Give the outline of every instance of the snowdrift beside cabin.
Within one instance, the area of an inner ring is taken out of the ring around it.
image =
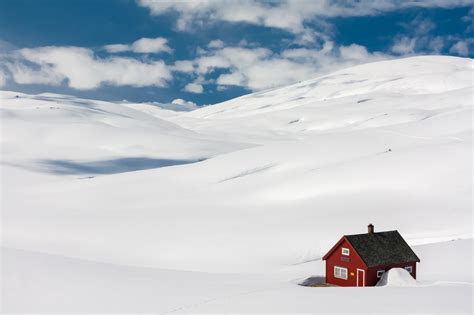
[[[412,277],[408,271],[402,268],[392,268],[383,274],[376,286],[391,286],[395,287],[412,286],[417,286],[417,281]]]

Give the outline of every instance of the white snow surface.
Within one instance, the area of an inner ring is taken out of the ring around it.
[[[392,268],[383,274],[376,286],[416,286],[417,284],[416,280],[410,275],[410,273],[403,268]]]
[[[377,313],[431,312],[472,313],[472,145],[473,59],[438,56],[422,56],[362,65],[283,88],[260,92],[189,112],[174,112],[148,104],[97,101],[56,94],[30,95],[6,91],[0,92],[1,125],[2,271],[2,312],[13,312],[285,312],[366,312],[368,304]],[[414,287],[340,288],[309,288],[296,285],[303,279],[324,274],[323,254],[344,234],[365,233],[367,223],[374,223],[377,231],[398,229],[421,259],[417,272],[420,285]],[[342,295],[347,303],[339,303]]]

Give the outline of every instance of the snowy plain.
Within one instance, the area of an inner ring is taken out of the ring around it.
[[[30,95],[6,91],[0,92],[1,121],[2,275],[2,313],[29,312],[109,312],[188,313],[192,312],[349,313],[471,313],[473,309],[472,147],[473,59],[436,56],[423,56],[360,65],[283,88],[260,92],[189,112],[175,112],[150,104],[113,103],[53,94]],[[323,275],[324,265],[320,258],[344,234],[364,233],[369,222],[379,231],[398,229],[421,259],[416,286],[364,288],[310,288],[297,285],[307,277]]]

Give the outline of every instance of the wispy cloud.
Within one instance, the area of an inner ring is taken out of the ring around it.
[[[468,14],[463,17],[462,16],[462,21],[466,22],[467,24],[467,26],[464,32],[467,33],[473,32],[474,30],[474,7],[469,10]]]
[[[114,53],[125,52],[129,51],[137,53],[160,53],[162,52],[171,53],[172,49],[168,45],[168,40],[162,37],[155,38],[143,38],[139,39],[131,44],[110,44],[103,47],[110,53]]]
[[[209,48],[223,48],[224,46],[224,42],[221,40],[213,40],[209,42],[208,47]]]
[[[456,54],[460,56],[468,56],[470,51],[470,45],[471,47],[474,43],[474,40],[470,39],[472,40],[460,40],[451,46],[449,52],[453,54]]]
[[[400,24],[404,28],[404,32],[395,36],[392,45],[390,49],[392,53],[402,56],[420,54],[440,54],[443,50],[447,50],[451,46],[449,53],[461,56],[468,56],[470,49],[471,41],[466,39],[462,39],[457,36],[451,35],[433,35],[433,32],[437,27],[436,23],[429,18],[425,18],[422,14],[418,14],[412,21]]]
[[[0,88],[6,85],[6,75],[1,69],[0,72]]]
[[[415,51],[416,44],[417,40],[417,38],[405,36],[397,36],[394,40],[394,42],[391,48],[391,51],[396,54],[402,55],[413,54]]]

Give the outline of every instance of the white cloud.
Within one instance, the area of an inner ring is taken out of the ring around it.
[[[250,49],[241,47],[227,47],[225,48],[211,51],[208,55],[202,56],[198,58],[194,61],[197,66],[199,73],[207,73],[216,68],[230,68],[234,67],[240,69],[244,68],[261,60],[271,55],[271,51],[267,49],[263,48]]]
[[[17,49],[17,47],[11,43],[7,41],[0,39],[0,54],[7,53],[11,52]]]
[[[161,37],[155,38],[141,38],[129,45],[127,44],[114,44],[103,46],[110,53],[116,53],[130,51],[137,53],[158,53],[162,52],[171,53],[172,51],[168,44],[168,40]]]
[[[255,48],[253,49],[237,47],[230,47],[226,48],[223,48],[216,53],[223,58],[224,58],[231,64],[240,68],[243,68],[253,64],[265,58],[269,57],[273,53],[269,49],[263,48]]]
[[[366,47],[360,45],[354,44],[352,44],[348,46],[341,46],[339,49],[341,58],[345,60],[367,60],[370,56],[371,54],[367,51]]]
[[[457,42],[452,46],[451,47],[449,51],[450,53],[455,54],[462,56],[466,56],[469,55],[469,46],[468,42],[464,40],[461,40]]]
[[[448,53],[465,56],[469,54],[469,46],[470,38],[462,39],[457,36],[449,35],[434,36],[432,31],[436,28],[435,23],[429,19],[423,18],[421,14],[418,14],[412,21],[402,24],[406,31],[404,34],[397,34],[394,38],[391,48],[391,52],[400,55],[429,54],[439,54],[446,53],[446,48],[451,46]]]
[[[300,48],[296,49],[288,49],[282,52],[282,56],[296,61],[307,62],[311,61],[311,60],[315,61],[327,55],[331,55],[335,49],[334,42],[330,41],[326,41],[322,47],[319,50],[317,49]]]
[[[23,84],[41,84],[52,85],[56,86],[61,84],[65,79],[66,77],[60,73],[56,72],[54,68],[50,65],[46,64],[41,67],[32,68],[31,66],[28,66],[19,62],[13,62],[6,65],[8,69],[12,75],[13,79],[16,83]]]
[[[238,72],[233,72],[231,73],[223,74],[218,77],[216,81],[217,85],[229,85],[244,86],[246,81],[246,79],[242,73]]]
[[[436,28],[436,25],[431,19],[423,17],[423,15],[422,14],[418,14],[414,19],[409,22],[405,23],[400,23],[403,28],[410,33],[415,34],[418,36],[424,35],[428,33]]]
[[[144,62],[131,58],[114,57],[108,58],[99,58],[95,56],[92,50],[78,47],[60,47],[51,46],[45,47],[18,50],[18,54],[25,60],[36,65],[32,67],[17,62],[9,65],[9,69],[12,74],[14,80],[19,83],[58,84],[67,79],[68,87],[85,90],[96,88],[103,84],[120,86],[125,85],[140,87],[141,86],[165,86],[167,81],[171,79],[171,73],[167,66],[161,61]]]
[[[0,69],[0,88],[5,86],[6,84],[6,74],[2,71]]]
[[[469,24],[468,25],[465,30],[464,32],[467,33],[474,31],[474,7],[472,7],[466,16],[462,17],[462,21],[463,21]]]
[[[436,54],[440,54],[442,50],[445,46],[446,45],[445,40],[445,38],[440,36],[436,36],[429,39],[427,47],[431,52]]]
[[[213,40],[209,42],[208,47],[209,48],[213,49],[214,48],[223,48],[224,46],[224,42],[221,40]]]
[[[175,99],[170,103],[176,106],[176,108],[182,108],[186,110],[193,110],[198,108],[197,104],[191,101],[187,101],[179,98],[177,99]]]
[[[245,70],[245,75],[248,81],[247,87],[248,87],[252,90],[258,90],[281,86],[288,84],[294,83],[300,80],[304,80],[316,76],[316,67],[307,64],[297,63],[286,59],[274,58],[276,59],[264,60],[254,64],[246,69]]]
[[[182,72],[193,72],[194,70],[194,64],[192,61],[188,60],[179,60],[181,61],[176,61],[173,67],[174,72],[175,71]]]
[[[429,33],[436,28],[435,22],[427,18],[424,18],[422,14],[417,14],[413,20],[405,23],[401,23],[401,25],[405,30],[404,34],[399,34],[395,37],[391,48],[391,52],[401,55],[409,55],[421,50],[430,50],[430,52],[439,52],[444,45],[441,37],[433,38]]]
[[[280,3],[251,0],[234,0],[210,1],[206,0],[184,1],[170,1],[138,0],[139,5],[149,8],[152,15],[159,15],[167,13],[171,11],[178,12],[179,17],[176,23],[177,29],[183,31],[192,30],[194,25],[202,25],[206,23],[218,21],[235,22],[242,22],[269,27],[273,27],[287,30],[294,33],[303,33],[305,29],[304,24],[305,21],[311,19],[318,13],[328,13],[325,9],[329,6],[327,1],[284,1]]]
[[[202,85],[198,83],[189,83],[184,87],[184,91],[194,93],[200,94],[198,93],[203,93],[204,90]]]
[[[112,44],[108,45],[105,45],[104,47],[107,52],[112,53],[116,53],[129,51],[131,50],[131,46],[126,44]]]
[[[132,44],[132,49],[134,52],[143,53],[151,53],[166,52],[170,53],[171,52],[171,48],[167,45],[167,39],[159,37],[157,38],[142,38],[136,41]]]
[[[227,68],[231,66],[232,65],[230,61],[224,57],[219,55],[213,54],[215,55],[203,56],[205,57],[200,57],[193,62],[197,65],[197,66],[199,73],[207,73],[211,71],[216,68]]]
[[[399,36],[396,37],[390,51],[396,54],[401,55],[428,54],[441,54],[446,53],[446,49],[449,47],[448,53],[463,56],[468,56],[470,51],[469,47],[474,41],[474,40],[470,38],[462,39],[456,36],[446,35],[448,36],[438,36],[426,35],[421,37]]]
[[[416,38],[412,38],[405,36],[404,36],[396,38],[391,48],[391,52],[398,54],[405,55],[414,53],[415,49],[416,42]]]
[[[217,89],[221,90],[226,86],[232,85],[245,87],[251,90],[259,90],[286,85],[314,77],[321,74],[347,66],[389,58],[385,55],[380,53],[371,53],[363,46],[355,44],[347,46],[335,46],[333,42],[328,41],[319,49],[311,49],[303,48],[286,50],[279,54],[263,48],[237,47],[230,47],[209,50],[194,60],[196,74],[202,77],[213,73],[216,68],[229,71],[220,75],[213,82],[217,84]]]
[[[191,101],[187,101],[183,99],[177,98],[179,99],[175,99],[170,103],[165,103],[153,102],[152,104],[163,109],[174,111],[182,112],[185,111],[191,111],[196,109],[199,108],[197,104]]]
[[[149,9],[152,15],[160,15],[173,11],[180,14],[175,26],[180,30],[191,30],[194,24],[203,24],[210,21],[242,22],[269,27],[284,29],[293,33],[303,34],[308,29],[303,25],[308,21],[315,20],[320,17],[358,16],[379,15],[389,11],[413,7],[439,7],[448,8],[472,5],[472,0],[424,0],[410,1],[388,0],[366,1],[334,1],[328,0],[308,1],[292,0],[276,2],[253,0],[222,0],[218,1],[206,0],[182,1],[137,0],[138,4]]]

